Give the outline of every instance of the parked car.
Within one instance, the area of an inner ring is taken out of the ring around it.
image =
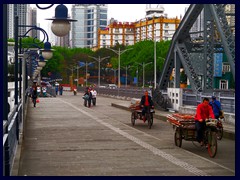
[[[117,85],[113,84],[109,84],[108,83],[107,88],[112,89],[116,89],[117,87]]]

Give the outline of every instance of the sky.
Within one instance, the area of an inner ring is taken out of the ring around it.
[[[134,22],[141,19],[145,17],[146,4],[108,4],[108,21],[110,18],[114,18],[114,19],[119,21],[120,22]],[[37,22],[40,23],[40,27],[47,31],[50,34],[48,31],[51,28],[48,28],[48,24],[49,24],[47,20],[44,19],[49,18],[51,18],[55,16],[55,9],[56,5],[55,5],[49,9],[45,10],[42,10],[37,8]],[[163,13],[167,13],[169,18],[175,18],[176,16],[179,18],[184,15],[185,9],[188,5],[186,4],[160,4],[165,8],[165,12]],[[68,12],[71,18],[71,8],[72,4],[65,4],[68,8]],[[158,4],[152,4],[151,7],[156,9],[157,5]],[[36,5],[31,3],[31,7],[36,7]],[[45,7],[49,5],[47,4],[43,5],[41,5],[41,7]]]

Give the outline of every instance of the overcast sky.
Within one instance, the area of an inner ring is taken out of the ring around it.
[[[146,4],[108,4],[108,19],[113,18],[119,21],[124,22],[134,22],[141,19],[145,17]],[[165,9],[165,13],[167,13],[169,18],[175,18],[177,15],[179,19],[182,14],[183,17],[185,10],[185,8],[189,5],[183,4],[162,4]],[[49,23],[44,19],[49,18],[56,16],[55,15],[55,9],[56,5],[51,8],[46,10],[43,10],[37,9],[37,22],[40,23],[40,27],[48,31],[48,25]],[[68,12],[71,17],[71,4],[65,4],[68,8]],[[157,7],[157,4],[152,4],[151,7],[153,8]],[[35,4],[31,4],[32,8],[37,6]],[[43,5],[41,6],[45,7],[48,5]],[[49,31],[48,34],[50,34]]]

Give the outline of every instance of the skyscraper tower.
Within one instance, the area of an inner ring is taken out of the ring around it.
[[[72,47],[91,48],[95,48],[98,44],[98,29],[105,29],[107,26],[107,14],[108,6],[105,4],[74,4],[72,7],[72,18],[79,20],[75,23],[72,23],[72,27],[71,36]]]
[[[37,9],[34,7],[35,8],[29,7],[29,13],[28,18],[29,18],[28,22],[29,20],[29,25],[35,26],[39,26],[37,24]],[[38,37],[36,38],[40,39],[40,31],[34,30],[33,30],[29,32],[29,36],[34,37],[32,38]]]
[[[29,10],[30,4],[8,4],[8,38],[14,38],[14,20],[15,16],[18,16],[19,18],[19,24],[22,25],[28,25],[29,23],[29,17],[28,19],[29,14]],[[23,35],[27,30],[27,28],[26,27],[22,27],[20,28],[19,29],[19,35]]]

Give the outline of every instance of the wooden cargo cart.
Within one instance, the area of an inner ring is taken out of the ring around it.
[[[187,141],[197,141],[196,138],[196,133],[197,135],[195,124],[194,115],[188,114],[180,114],[176,113],[171,115],[167,115],[168,121],[168,122],[172,124],[174,129],[175,129],[174,140],[176,146],[181,147],[182,145],[182,139],[186,140]],[[217,139],[216,135],[217,131],[216,124],[217,126],[217,120],[215,119],[208,119],[210,120],[206,120],[206,127],[204,133],[204,144],[208,150],[208,152],[209,156],[213,158],[216,155],[217,151]]]

